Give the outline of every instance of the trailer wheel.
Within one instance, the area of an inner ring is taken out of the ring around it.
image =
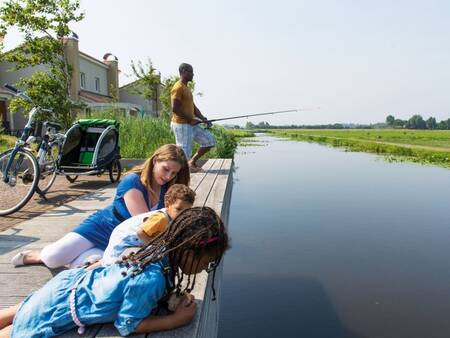
[[[113,160],[109,168],[109,173],[110,181],[113,183],[119,180],[121,176],[121,169],[122,171],[120,160],[116,159],[114,160]]]

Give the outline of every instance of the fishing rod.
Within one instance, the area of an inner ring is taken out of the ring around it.
[[[209,120],[201,121],[201,123],[210,123],[214,122],[227,120],[234,119],[244,118],[256,116],[269,115],[284,113],[293,112],[305,111],[309,111],[319,109],[321,108],[319,107],[316,108],[301,109],[297,109],[285,110],[260,113],[254,114],[242,115],[230,117],[214,119]]]

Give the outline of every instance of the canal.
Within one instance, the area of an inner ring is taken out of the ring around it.
[[[373,154],[346,152],[342,150],[315,144],[279,139],[267,136],[258,136],[259,146],[240,147],[235,159],[234,187],[229,221],[232,246],[225,259],[220,314],[219,337],[380,338],[448,338],[450,334],[450,171],[441,168],[408,163],[388,163]]]

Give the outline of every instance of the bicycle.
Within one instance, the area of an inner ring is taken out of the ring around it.
[[[41,168],[39,162],[30,149],[30,144],[35,138],[31,136],[32,128],[36,116],[39,112],[52,113],[52,109],[46,109],[36,106],[30,110],[28,120],[20,138],[17,141],[14,147],[0,154],[0,216],[8,215],[21,209],[31,198],[36,190],[42,191],[38,186],[41,173]],[[14,93],[18,97],[28,102],[33,102],[27,95],[11,85],[6,84],[5,87]],[[45,190],[45,186],[41,187]]]
[[[46,131],[40,144],[38,150],[37,158],[40,170],[40,174],[38,184],[35,191],[46,200],[45,195],[53,184],[58,173],[58,160],[62,151],[62,147],[66,138],[65,134],[59,133],[57,132],[63,128],[60,124],[46,121],[42,124]]]

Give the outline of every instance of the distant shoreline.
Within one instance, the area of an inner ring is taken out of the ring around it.
[[[409,161],[419,163],[436,165],[441,167],[450,168],[450,131],[431,131],[396,129],[350,129],[340,130],[318,129],[270,129],[266,130],[273,135],[288,138],[294,140],[311,142],[329,145],[335,147],[344,148],[351,151],[374,153],[385,156],[388,161]]]

